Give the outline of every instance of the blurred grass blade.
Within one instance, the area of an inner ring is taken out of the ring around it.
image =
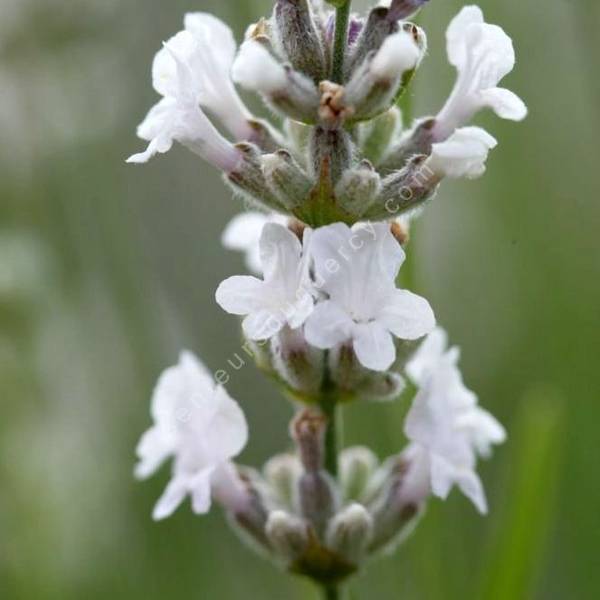
[[[483,569],[483,582],[480,598],[487,600],[514,600],[518,598],[533,598],[535,581],[543,561],[547,538],[553,525],[556,509],[555,497],[559,480],[564,437],[565,419],[564,399],[551,389],[537,388],[525,395],[516,419],[511,438],[512,454],[510,484],[505,492],[501,521],[492,540],[490,556]]]

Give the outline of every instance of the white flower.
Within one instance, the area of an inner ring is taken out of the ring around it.
[[[237,166],[241,155],[216,129],[200,107],[205,107],[219,117],[238,139],[245,139],[251,136],[252,130],[248,122],[249,115],[236,94],[229,73],[235,51],[235,43],[229,29],[217,19],[209,15],[199,13],[186,15],[186,29],[173,36],[156,55],[153,65],[153,87],[163,98],[150,111],[137,132],[139,137],[150,142],[146,151],[128,158],[128,162],[139,163],[146,162],[157,153],[164,153],[170,150],[174,141],[178,141],[224,171],[230,172]]]
[[[284,68],[259,41],[251,39],[244,42],[241,46],[237,57],[233,65],[232,74],[233,79],[246,89],[268,95],[272,94],[284,89],[288,84],[288,79]]]
[[[252,116],[242,102],[234,87],[230,72],[238,49],[231,29],[219,19],[207,13],[187,13],[184,21],[185,29],[193,35],[197,45],[193,57],[195,70],[201,92],[199,100],[201,105],[217,116],[238,141],[251,139],[255,132],[249,123]]]
[[[521,99],[509,90],[497,87],[498,83],[514,68],[515,56],[512,39],[498,26],[485,23],[481,9],[476,6],[467,6],[454,18],[447,30],[447,52],[450,63],[456,67],[458,74],[455,86],[448,100],[436,119],[434,134],[436,140],[441,141],[447,138],[456,128],[468,123],[475,113],[485,107],[490,107],[499,117],[518,121],[524,119],[527,113],[527,108]]]
[[[264,226],[259,245],[264,280],[248,276],[239,276],[231,277],[221,283],[216,293],[217,303],[226,311],[233,314],[246,316],[242,325],[246,337],[253,340],[264,340],[270,338],[281,330],[286,323],[294,330],[302,325],[313,309],[313,301],[308,275],[308,262],[302,245],[296,236],[284,226],[274,223],[269,223]],[[304,245],[306,249],[310,232],[305,229]]]
[[[457,347],[446,351],[446,333],[438,329],[429,336],[407,367],[407,373],[420,387],[405,422],[405,433],[412,442],[406,455],[411,465],[406,483],[408,496],[427,494],[427,487],[422,484],[427,481],[433,495],[446,499],[453,485],[457,485],[482,513],[487,512],[487,505],[482,484],[475,470],[477,455],[488,456],[492,445],[502,443],[506,436],[505,430],[492,415],[477,406],[477,398],[474,393],[466,388],[457,365],[459,354]],[[414,486],[419,489],[411,493],[410,486]]]
[[[431,331],[435,325],[435,319],[429,303],[424,299],[408,291],[395,288],[395,280],[406,255],[390,232],[389,224],[363,224],[352,227],[339,223],[317,229],[311,238],[311,252],[315,262],[316,286],[328,295],[328,299],[319,303],[306,323],[305,330],[307,341],[318,348],[326,349],[351,340],[357,359],[367,368],[383,372],[393,364],[397,354],[392,335],[402,339],[418,339]]]
[[[221,239],[223,246],[231,250],[243,252],[245,255],[246,264],[251,272],[260,274],[262,271],[260,256],[259,242],[264,226],[270,222],[278,223],[282,225],[287,225],[288,218],[277,213],[273,213],[269,214],[257,211],[247,211],[232,218],[223,232]]]
[[[445,141],[433,144],[431,154],[425,163],[425,167],[430,169],[439,177],[448,177],[455,178],[466,177],[471,179],[479,177],[485,172],[486,168],[485,164],[490,150],[497,145],[496,139],[481,128],[472,126],[457,129]]]
[[[225,482],[232,481],[230,459],[239,454],[246,444],[248,436],[247,425],[244,415],[238,404],[229,396],[224,388],[215,384],[210,374],[194,355],[183,351],[177,365],[166,370],[161,376],[153,393],[151,411],[154,424],[142,437],[136,450],[139,460],[135,472],[137,477],[146,478],[155,472],[168,457],[174,457],[172,479],[156,505],[153,514],[155,519],[161,519],[171,515],[187,495],[191,495],[193,511],[197,513],[207,513],[211,503],[211,489],[216,481],[222,494],[225,487],[229,488],[229,495],[233,496],[232,485],[226,486]]]

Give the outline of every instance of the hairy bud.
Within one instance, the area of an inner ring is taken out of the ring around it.
[[[274,12],[274,18],[276,25],[278,44],[294,69],[303,73],[318,82],[325,78],[327,66],[322,39],[316,25],[310,0],[277,0]]]
[[[292,210],[304,201],[314,184],[303,169],[297,163],[290,153],[285,150],[277,150],[275,153],[262,156],[264,176],[272,192],[287,209]]]
[[[353,144],[349,135],[346,131],[339,129],[330,130],[319,126],[314,129],[311,138],[310,147],[311,163],[314,174],[317,178],[321,176],[324,164],[328,166],[329,174],[331,181],[334,185],[338,182],[345,170],[349,167],[353,153]]]
[[[360,501],[366,489],[371,477],[375,471],[379,463],[376,455],[369,448],[362,446],[355,446],[344,450],[340,456],[340,482],[343,498],[346,501],[351,500]]]
[[[285,326],[280,333],[272,339],[272,345],[273,363],[277,373],[292,389],[302,394],[310,395],[316,393],[320,388],[323,377],[323,352],[309,345],[305,339],[301,329],[293,330]]]
[[[266,526],[266,534],[269,541],[276,553],[282,557],[288,562],[292,562],[298,559],[306,550],[309,543],[309,539],[306,522],[299,518],[286,512],[277,510],[270,513]]]
[[[239,143],[235,147],[241,151],[243,157],[238,166],[232,171],[225,176],[225,180],[237,191],[254,203],[265,206],[271,210],[280,211],[285,210],[278,197],[269,191],[262,167],[262,163],[260,151],[253,145],[245,143]]]
[[[442,177],[426,164],[427,156],[417,155],[411,159],[403,169],[390,175],[383,180],[380,196],[367,213],[364,218],[376,219],[386,219],[395,218],[410,210],[417,208],[434,194]]]
[[[273,457],[264,465],[263,472],[265,479],[272,489],[274,495],[279,502],[291,510],[293,506],[294,498],[297,485],[299,479],[302,474],[302,466],[297,456],[291,453],[277,455]]]
[[[358,503],[354,503],[345,508],[332,519],[327,528],[326,543],[330,549],[352,564],[359,564],[364,557],[373,534],[373,519],[365,507]]]
[[[330,476],[323,470],[324,448],[324,440],[326,425],[326,418],[319,412],[307,409],[300,413],[293,421],[291,427],[292,435],[297,445],[301,461],[305,471],[299,479],[297,502],[299,511],[312,525],[317,534],[321,535],[325,530],[326,525],[336,508],[337,502],[335,485]]]
[[[378,196],[381,188],[381,178],[369,161],[363,160],[356,168],[348,170],[343,174],[335,189],[335,196],[340,206],[347,212],[358,217],[365,213]]]

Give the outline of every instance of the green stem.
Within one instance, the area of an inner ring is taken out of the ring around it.
[[[337,477],[338,469],[338,410],[335,396],[328,389],[323,395],[320,404],[321,409],[327,418],[327,427],[325,437],[325,456],[324,460],[325,468],[334,478]]]
[[[335,83],[343,83],[345,53],[347,45],[349,19],[350,15],[351,0],[347,0],[345,4],[336,9],[336,18],[334,40],[333,59],[331,79]]]
[[[326,600],[342,600],[342,593],[340,589],[337,585],[327,585],[323,587],[323,598]]]

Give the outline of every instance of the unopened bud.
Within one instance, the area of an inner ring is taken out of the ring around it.
[[[249,126],[253,131],[250,141],[255,144],[264,152],[272,152],[284,146],[285,142],[280,133],[266,121],[253,119],[248,122]]]
[[[421,205],[434,194],[441,179],[440,175],[428,166],[425,155],[417,155],[409,160],[408,164],[401,170],[390,175],[383,180],[380,196],[364,217],[376,220],[385,218],[389,219],[397,217],[408,211],[413,210]]]
[[[266,180],[272,192],[287,209],[292,210],[304,201],[314,184],[303,169],[297,163],[290,153],[285,150],[278,150],[274,153],[265,155],[262,158],[264,174]]]
[[[281,211],[285,210],[279,199],[270,191],[267,185],[262,167],[261,154],[258,148],[254,145],[243,142],[235,145],[235,147],[242,152],[242,159],[236,168],[225,176],[225,181],[230,184],[233,188],[254,204],[262,205],[272,210]]]
[[[339,390],[350,398],[359,397],[374,400],[384,400],[396,398],[403,388],[404,384],[403,378],[391,372],[377,372],[364,368],[359,362],[353,349],[350,344],[344,344],[329,352],[329,367],[331,376]]]
[[[290,428],[290,435],[297,445],[301,462],[304,468],[308,472],[316,472],[322,469],[324,456],[324,441],[327,424],[326,418],[320,411],[309,409],[305,409],[298,413],[291,423]]]
[[[315,22],[311,0],[277,0],[274,12],[277,34],[277,41],[280,47],[294,69],[310,77],[313,81],[318,82],[325,78],[327,64],[322,39]]]
[[[414,529],[423,510],[424,502],[429,492],[429,486],[428,479],[429,471],[414,463],[413,459],[409,454],[405,454],[388,459],[373,478],[373,497],[370,501],[371,510],[374,522],[374,528],[373,537],[369,547],[370,553],[395,547],[404,540]]]
[[[247,89],[261,94],[267,103],[275,110],[290,118],[307,123],[315,123],[317,119],[320,97],[314,83],[302,73],[295,71],[290,67],[280,64],[266,48],[258,41],[252,39],[245,42],[242,46],[232,68],[232,76],[235,81]]]
[[[311,163],[314,175],[319,179],[323,174],[325,165],[328,172],[328,176],[334,185],[338,182],[344,172],[349,166],[353,153],[353,143],[348,133],[342,129],[328,129],[318,126],[312,132],[310,147]]]
[[[412,15],[430,0],[392,0],[388,14],[388,19],[393,20],[403,20]]]
[[[348,58],[346,70],[347,76],[352,74],[364,61],[369,54],[378,51],[387,37],[399,31],[399,26],[396,20],[388,18],[389,9],[385,7],[375,7],[370,13],[364,26]]]
[[[381,166],[384,171],[396,171],[405,167],[409,159],[416,155],[430,155],[434,140],[433,135],[433,129],[436,123],[435,119],[426,119],[418,122],[386,155]]]
[[[359,564],[365,556],[366,550],[371,540],[373,532],[373,519],[365,507],[355,502],[343,510],[332,519],[328,526],[326,540],[328,548],[354,565]]]
[[[298,457],[290,453],[277,455],[271,458],[265,465],[263,469],[264,476],[266,480],[271,487],[276,498],[283,505],[292,509],[297,486],[299,479],[302,474],[302,467]]]
[[[298,484],[298,508],[300,513],[310,522],[318,536],[322,536],[325,530],[327,523],[337,508],[338,500],[334,483],[332,479],[324,470],[316,472],[307,472],[302,475]]]
[[[340,456],[340,482],[344,500],[361,500],[369,482],[379,463],[376,455],[368,448],[361,446],[344,449]]]
[[[405,387],[405,382],[403,377],[399,374],[390,372],[380,373],[373,372],[362,384],[357,390],[362,397],[377,401],[387,401],[396,399],[401,394]]]
[[[283,511],[274,511],[269,515],[266,527],[266,534],[269,541],[275,552],[285,559],[288,562],[293,562],[303,555],[308,546],[309,540],[306,521]]]
[[[354,216],[359,217],[365,213],[378,196],[381,188],[381,180],[379,175],[368,160],[363,160],[356,168],[348,170],[343,174],[335,189],[335,195],[339,204],[345,211]]]
[[[327,423],[326,417],[316,410],[306,409],[296,416],[291,425],[291,434],[297,445],[300,459],[305,471],[300,478],[298,482],[297,503],[299,512],[311,523],[318,535],[323,534],[327,522],[335,510],[337,503],[337,497],[335,485],[330,476],[323,470],[324,450],[324,440]]]

